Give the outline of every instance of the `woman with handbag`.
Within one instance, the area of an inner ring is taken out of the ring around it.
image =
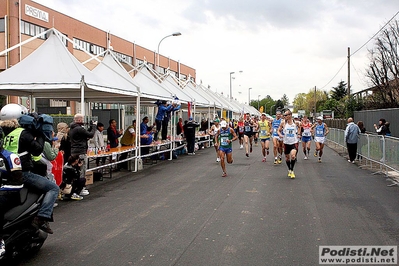
[[[80,168],[84,162],[79,159],[79,155],[71,155],[68,160],[67,164],[63,167],[63,181],[60,187],[61,190],[64,195],[64,198],[68,199],[77,200],[81,200],[84,198],[79,195],[85,185],[86,179],[80,177]]]

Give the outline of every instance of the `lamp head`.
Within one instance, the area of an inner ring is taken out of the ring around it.
[[[176,32],[171,35],[175,36],[180,36],[182,34],[180,32]]]

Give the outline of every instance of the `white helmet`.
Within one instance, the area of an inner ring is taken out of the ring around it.
[[[25,106],[18,104],[10,103],[12,104],[8,104],[3,107],[0,112],[0,120],[6,120],[15,119],[19,119],[23,114],[27,114],[28,112],[27,108]]]

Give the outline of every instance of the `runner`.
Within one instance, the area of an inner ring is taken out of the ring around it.
[[[214,124],[212,126],[209,130],[209,136],[210,134],[213,138],[213,142],[215,149],[215,150],[217,157],[216,162],[220,162],[219,153],[218,148],[216,144],[217,143],[217,139],[215,137],[216,133],[219,131],[220,127],[219,122],[221,121],[217,118],[214,119]]]
[[[242,116],[239,118],[239,122],[237,124],[237,133],[236,133],[238,136],[240,147],[240,149],[243,149],[244,139],[244,120]]]
[[[281,164],[282,160],[282,144],[283,146],[282,138],[279,137],[278,131],[281,121],[282,121],[281,116],[281,111],[276,111],[276,117],[272,122],[272,128],[273,146],[274,160],[274,164]]]
[[[259,135],[259,137],[261,144],[262,153],[263,157],[262,162],[266,162],[266,157],[269,153],[270,137],[271,129],[271,125],[270,121],[266,119],[266,114],[262,112],[261,119],[258,123]]]
[[[227,159],[227,163],[231,164],[232,162],[233,164],[232,149],[232,142],[236,140],[238,138],[233,129],[227,126],[227,122],[225,121],[221,121],[220,126],[221,126],[220,130],[216,133],[215,139],[217,140],[216,144],[219,148],[219,158],[221,159],[222,177],[226,177],[227,175],[225,161],[225,156]]]
[[[252,149],[253,133],[253,127],[254,125],[249,113],[247,113],[246,116],[246,118],[244,122],[244,138],[245,146],[246,156],[249,157],[249,153],[252,153]]]
[[[258,124],[259,120],[258,116],[254,116],[253,119],[254,126],[253,127],[253,135],[255,146],[258,146],[259,130]]]
[[[323,118],[321,116],[317,117],[316,122],[311,128],[311,129],[314,134],[315,138],[314,137],[316,148],[314,155],[315,157],[319,156],[318,161],[320,164],[321,162],[321,158],[323,154],[323,150],[324,146],[325,136],[327,136],[329,132],[328,126],[323,122]]]
[[[301,125],[301,134],[300,134],[302,137],[302,147],[304,155],[305,155],[304,160],[307,160],[309,156],[310,152],[311,144],[311,129],[312,125],[309,120],[307,116],[305,115],[302,120]]]
[[[286,110],[284,114],[285,120],[282,121],[279,127],[278,132],[279,136],[283,139],[284,147],[284,151],[287,167],[288,165],[288,175],[291,179],[295,178],[294,170],[294,166],[296,161],[297,147],[298,141],[298,128],[300,127],[300,123],[292,119],[292,113],[290,110]]]

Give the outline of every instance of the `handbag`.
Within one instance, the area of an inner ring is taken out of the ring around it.
[[[60,191],[64,194],[70,194],[72,191],[72,184],[66,184],[65,187]]]

